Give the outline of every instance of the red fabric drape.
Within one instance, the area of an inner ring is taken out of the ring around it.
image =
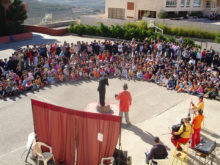
[[[59,164],[72,165],[74,164],[75,156],[75,117],[71,115],[66,114],[61,112],[57,112],[52,111],[50,114],[51,120],[48,121],[50,122],[49,124],[50,128],[49,128],[51,136],[51,145],[53,149],[54,157],[55,155],[56,160]]]
[[[43,142],[47,144],[50,144],[50,139],[49,135],[50,137],[49,130],[49,112],[48,110],[44,110],[44,107],[40,107],[36,105],[32,104],[34,121],[34,125],[36,134],[37,134],[37,138],[38,140]]]
[[[116,146],[120,131],[120,117],[111,115],[100,114],[78,111],[49,104],[34,100],[32,100],[33,113],[34,125],[38,140],[44,142],[52,147],[55,158],[57,164],[73,165],[75,158],[75,144],[77,144],[77,165],[98,165],[100,162],[102,157],[107,157],[112,156]],[[103,142],[97,141],[98,133],[103,133]]]
[[[56,111],[53,111],[51,107],[44,103],[36,102],[32,101],[33,113],[35,131],[37,136],[38,141],[44,142],[52,147],[53,153],[57,164],[72,165],[74,164],[75,158],[75,117],[72,115],[68,115],[68,114]]]
[[[77,143],[78,141],[77,148],[77,165],[98,165],[103,157],[110,157],[113,155],[115,148],[116,147],[120,129],[120,124],[114,121],[108,121],[96,119],[87,118],[83,117],[79,117],[77,121],[77,134]],[[104,134],[103,135],[103,142],[98,141],[97,136],[98,138],[98,133]]]

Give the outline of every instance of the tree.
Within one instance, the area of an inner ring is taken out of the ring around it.
[[[7,31],[9,35],[20,33],[24,32],[25,30],[24,26],[22,25],[27,17],[27,13],[24,6],[20,0],[13,0],[15,1],[11,3],[6,13],[7,23]]]
[[[6,22],[5,15],[5,10],[2,4],[0,2],[0,26],[1,24],[0,29],[0,36],[6,35],[5,34],[5,27],[6,29],[5,25],[6,27],[6,23],[5,20]]]

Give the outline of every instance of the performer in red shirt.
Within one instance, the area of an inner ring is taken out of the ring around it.
[[[123,87],[124,90],[120,93],[117,96],[116,94],[116,99],[120,101],[119,105],[120,115],[122,119],[123,117],[124,112],[125,114],[125,119],[128,125],[131,125],[131,122],[129,120],[129,106],[131,106],[132,100],[131,95],[129,91],[127,91],[128,87],[127,83],[126,85],[125,83]]]
[[[200,109],[198,112],[198,113],[194,118],[192,122],[193,127],[194,131],[194,132],[191,136],[191,148],[193,149],[200,141],[200,137],[201,125],[204,119],[203,110]]]

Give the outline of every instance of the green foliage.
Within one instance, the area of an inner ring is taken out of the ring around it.
[[[73,23],[71,21],[70,25],[71,26],[67,29],[68,33],[72,33],[72,30],[74,27]]]
[[[25,30],[23,25],[21,25],[25,22],[23,21],[27,18],[27,14],[24,6],[20,0],[14,0],[14,2],[10,4],[10,5],[7,11],[6,12],[7,23],[6,26],[7,30],[7,34],[10,35],[24,32]]]
[[[111,37],[116,38],[124,38],[126,32],[124,28],[121,26],[117,24],[116,25],[112,25],[110,28],[111,33]]]
[[[137,23],[133,22],[126,23],[124,26],[118,24],[110,26],[107,26],[102,23],[99,23],[99,26],[96,26],[79,24],[73,25],[71,22],[68,32],[73,33],[80,35],[87,34],[85,35],[101,36],[114,38],[130,40],[133,38],[143,40],[144,40],[147,36],[149,40],[153,39],[155,40],[170,41],[177,44],[177,40],[173,37],[166,37],[160,33],[155,33],[153,28],[147,28],[147,24],[145,21],[141,21]],[[220,33],[214,32],[208,32],[204,30],[202,30],[198,28],[190,28],[172,27],[168,27],[165,25],[156,25],[158,26],[162,29],[163,29],[165,34],[176,36],[193,37],[197,38],[210,39],[215,39],[216,42],[220,42]],[[195,45],[195,44],[194,40],[185,37],[184,42],[184,46],[189,45],[193,46],[200,47],[199,45]]]
[[[5,10],[4,8],[1,4],[0,2],[0,26],[1,24],[0,29],[0,36],[1,36],[5,35],[6,25]]]
[[[107,37],[111,37],[111,32],[109,27],[105,25],[101,22],[99,24],[98,30],[101,35],[102,33],[102,36]]]
[[[160,11],[158,14],[158,17],[162,19],[167,18],[168,17],[168,13],[164,11]]]
[[[220,43],[220,34],[218,34],[217,36],[216,34],[215,41],[216,43]]]
[[[95,26],[85,26],[85,34],[88,35],[92,35],[96,36],[99,35],[99,31],[97,31],[97,27]]]
[[[128,29],[133,28],[137,28],[137,23],[133,22],[128,22],[125,24],[125,28]]]
[[[85,26],[82,24],[76,24],[78,25],[74,25],[72,28],[71,30],[70,28],[70,32],[75,33],[81,36],[82,35],[84,34],[85,30]]]
[[[193,28],[189,28],[173,27],[169,27],[163,24],[164,25],[157,25],[162,29],[163,29],[165,34],[167,34],[177,36],[191,37],[205,39],[210,39],[214,40],[216,35],[220,33],[215,32],[211,32],[194,27]]]
[[[114,38],[131,40],[133,38],[144,40],[145,38],[150,36],[154,34],[153,30],[151,29],[147,29],[147,22],[143,21],[141,21],[137,23],[133,22],[126,23],[126,24],[122,26],[117,24],[116,25],[108,26],[107,26],[100,22],[99,25],[100,26],[82,25],[83,24],[76,25],[70,24],[70,26],[68,30],[69,33],[74,33],[80,35],[84,34],[89,35],[99,36],[110,37]]]
[[[151,13],[149,12],[151,11],[148,11],[144,13],[143,17],[149,17]]]
[[[147,28],[147,22],[145,21],[140,21],[136,23],[138,28],[141,29],[142,29],[146,30]]]
[[[194,46],[197,48],[201,49],[202,48],[201,45],[195,44]]]
[[[187,38],[184,38],[184,44],[185,48],[187,46],[195,46],[195,41],[191,39]]]
[[[177,42],[176,38],[169,36],[166,37],[166,42],[172,41],[170,42],[174,43],[178,43]]]

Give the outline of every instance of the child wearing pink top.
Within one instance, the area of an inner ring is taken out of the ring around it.
[[[202,85],[199,85],[199,89],[198,87],[197,91],[199,95],[203,94],[204,91]]]

